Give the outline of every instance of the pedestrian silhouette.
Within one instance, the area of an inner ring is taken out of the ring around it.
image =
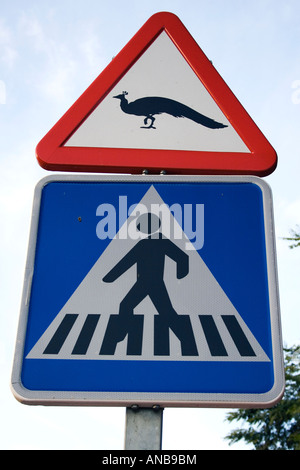
[[[142,338],[137,339],[138,331],[142,329],[143,318],[137,319],[140,315],[134,315],[134,308],[144,299],[149,296],[160,317],[156,322],[157,338],[163,337],[155,342],[155,353],[164,355],[169,354],[169,346],[166,337],[171,329],[181,342],[183,355],[198,355],[189,318],[185,315],[179,315],[174,309],[164,282],[165,256],[174,260],[177,266],[177,279],[181,279],[189,274],[189,256],[159,231],[161,224],[160,219],[151,213],[141,215],[137,221],[137,229],[149,236],[139,241],[104,277],[102,281],[112,283],[134,265],[137,264],[137,281],[122,300],[120,304],[118,317],[111,317],[111,323],[108,327],[113,337],[105,337],[100,354],[108,353],[113,354],[115,349],[116,343],[124,339],[128,333],[131,339],[129,347],[133,354],[141,350]],[[162,329],[165,333],[158,332]],[[187,327],[185,332],[183,326]]]

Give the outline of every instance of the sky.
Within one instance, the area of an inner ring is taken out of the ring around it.
[[[0,357],[1,449],[124,449],[125,408],[27,407],[16,402],[9,388],[26,258],[34,188],[38,181],[50,173],[40,168],[35,158],[35,148],[40,140],[85,90],[152,14],[161,11],[170,11],[178,16],[236,96],[278,153],[278,166],[274,173],[265,178],[273,192],[283,342],[287,345],[299,344],[299,273],[300,250],[290,250],[284,238],[299,224],[300,202],[300,6],[299,0],[170,0],[138,0],[112,0],[108,2],[101,0],[2,0],[0,14],[0,165],[1,171],[0,200],[1,300]],[[223,438],[234,426],[225,422],[227,409],[189,409],[179,408],[164,410],[163,449],[228,450],[246,449],[244,444],[229,445]]]

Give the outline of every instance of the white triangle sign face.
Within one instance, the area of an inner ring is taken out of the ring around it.
[[[153,15],[42,140],[36,150],[38,161],[42,167],[50,170],[135,173],[140,173],[145,169],[154,174],[164,170],[171,174],[247,174],[263,176],[273,172],[277,163],[277,156],[275,151],[181,22],[174,14],[164,12]]]
[[[28,354],[26,359],[109,360],[176,361],[270,362],[268,357],[205,263],[176,220],[154,187],[152,185],[124,224],[50,325]],[[110,338],[116,334],[121,311],[120,305],[137,284],[137,266],[132,266],[112,282],[104,282],[105,276],[140,243],[149,241],[149,235],[137,230],[137,214],[160,213],[160,235],[156,232],[152,234],[153,240],[171,242],[188,258],[188,274],[178,279],[176,275],[176,263],[166,255],[163,277],[156,285],[165,290],[181,325],[179,329],[168,327],[168,321],[163,318],[164,312],[160,310],[161,302],[148,290],[149,295],[140,295],[141,289],[136,289],[138,297],[131,300],[135,320],[134,329],[126,331],[122,338]],[[187,330],[186,336],[181,338],[181,326]],[[129,345],[132,340],[141,344]],[[187,346],[186,342],[193,343],[193,347]]]
[[[64,145],[68,147],[93,147],[149,149],[219,152],[236,152],[251,153],[247,147],[224,114],[166,33],[162,32],[146,51],[113,88],[105,98],[87,118]]]

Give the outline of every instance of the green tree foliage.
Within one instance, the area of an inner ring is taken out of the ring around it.
[[[292,242],[289,246],[292,249],[300,246],[300,228],[297,224],[297,229],[295,230],[291,229],[290,232],[290,237],[285,237],[282,239]]]
[[[285,360],[285,370],[286,386],[283,398],[278,404],[271,408],[267,409],[250,409],[234,411],[229,413],[226,418],[229,422],[238,421],[243,421],[243,427],[234,430],[228,434],[225,438],[232,444],[242,440],[245,442],[254,446],[254,450],[300,450],[300,362],[299,358],[300,354],[300,346],[294,346],[290,348],[284,348]]]

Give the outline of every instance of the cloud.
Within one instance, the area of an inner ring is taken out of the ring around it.
[[[5,279],[2,279],[2,285],[8,281],[8,276],[11,272],[12,266],[16,273],[16,269],[23,271],[23,265],[20,267],[19,259],[26,253],[34,188],[38,180],[44,175],[44,171],[39,167],[34,156],[34,150],[35,146],[34,142],[29,141],[12,150],[9,154],[1,154],[2,179],[0,190],[0,214],[1,218],[0,247],[1,258],[6,266],[6,274]],[[8,292],[4,290],[4,298]]]
[[[40,22],[39,22],[37,18],[24,12],[23,11],[20,17],[19,24],[20,28],[26,36],[31,37],[36,39],[36,46],[37,48],[44,43],[44,36],[43,29]]]
[[[100,73],[99,67],[103,61],[103,57],[101,53],[102,49],[99,37],[93,30],[93,26],[87,23],[84,29],[86,32],[80,45],[80,51],[82,52],[82,56],[86,61],[88,66],[92,69],[96,68]]]
[[[74,22],[69,23],[66,30],[57,29],[58,14],[53,11],[47,22],[42,23],[34,13],[29,11],[21,14],[19,21],[19,32],[27,43],[27,52],[31,53],[32,60],[36,60],[38,54],[39,66],[33,78],[35,86],[44,97],[50,101],[62,104],[63,106],[72,104],[72,100],[78,98],[76,90],[86,88],[94,79],[96,73],[101,73],[101,66],[104,62],[101,52],[101,44],[92,21],[83,21],[78,24]]]
[[[276,231],[279,237],[284,236],[282,237],[288,236],[289,230],[294,229],[297,224],[300,225],[300,220],[299,216],[300,212],[300,199],[288,199],[282,196],[275,196],[275,203],[274,205],[276,209],[275,211]]]
[[[12,68],[18,55],[16,50],[13,44],[12,34],[11,30],[6,24],[4,20],[0,17],[0,62],[7,67]]]

